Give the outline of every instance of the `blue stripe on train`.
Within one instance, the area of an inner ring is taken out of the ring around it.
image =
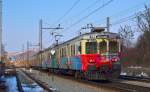
[[[81,70],[82,65],[81,60],[81,58],[77,56],[74,56],[69,58],[67,57],[63,57],[61,60],[61,64],[60,68],[67,69],[77,70]]]
[[[81,70],[82,65],[81,58],[77,56],[73,56],[75,57],[71,57],[71,69],[76,70]]]
[[[79,56],[73,56],[73,57],[71,57],[68,59],[68,57],[63,57],[61,58],[61,62],[60,62],[60,68],[64,69],[81,70],[81,67],[82,67],[82,62],[81,62],[81,58]],[[58,66],[56,65],[56,63],[53,66],[51,65],[52,62],[50,62],[51,60],[48,62],[48,60],[46,60],[42,62],[42,66],[44,68],[50,67],[50,68],[58,68]],[[70,62],[67,62],[70,61]],[[69,64],[69,63],[71,63]],[[50,62],[50,63],[49,62]]]

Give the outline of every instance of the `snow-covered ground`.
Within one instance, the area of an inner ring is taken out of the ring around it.
[[[140,77],[150,77],[150,68],[143,67],[139,66],[129,66],[131,67],[123,68],[122,69],[121,75],[135,76]]]

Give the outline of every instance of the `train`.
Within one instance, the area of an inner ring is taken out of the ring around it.
[[[121,40],[118,34],[106,31],[105,30],[104,28],[97,27],[93,27],[90,32],[82,34],[67,41],[62,43],[58,43],[49,47],[44,50],[37,53],[33,56],[31,67],[36,68],[47,69],[53,71],[54,73],[61,74],[68,74],[73,76],[76,78],[81,78],[91,80],[107,80],[116,79],[120,75],[121,69],[120,57],[121,49]]]

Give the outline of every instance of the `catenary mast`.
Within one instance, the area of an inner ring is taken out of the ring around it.
[[[2,61],[2,0],[0,0],[0,61]]]

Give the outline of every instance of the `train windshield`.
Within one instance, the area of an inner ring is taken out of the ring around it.
[[[109,52],[112,53],[117,53],[118,51],[119,45],[118,47],[118,42],[116,41],[110,41],[109,44]]]
[[[86,54],[96,54],[97,52],[97,42],[86,42]]]
[[[99,48],[100,54],[103,54],[107,52],[107,45],[106,41],[103,41],[99,43]]]

